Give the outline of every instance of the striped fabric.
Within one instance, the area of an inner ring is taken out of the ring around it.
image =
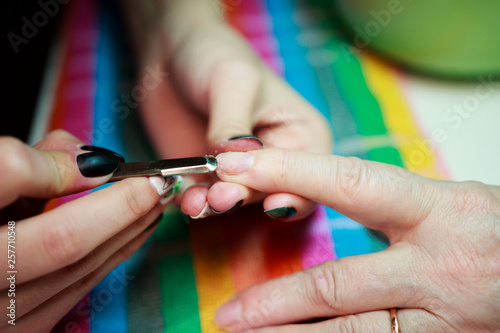
[[[215,332],[214,315],[217,308],[237,292],[255,283],[301,270],[328,260],[382,250],[388,245],[383,236],[325,207],[319,207],[311,217],[296,223],[282,223],[267,218],[258,206],[244,208],[237,214],[188,223],[176,208],[170,207],[161,224],[152,237],[132,258],[118,267],[54,327],[55,332]],[[447,172],[435,154],[417,154],[416,143],[423,139],[404,92],[405,75],[364,51],[354,50],[341,39],[342,30],[330,8],[331,1],[300,1],[280,0],[230,1],[220,4],[229,23],[241,32],[269,66],[279,73],[301,94],[327,117],[335,134],[335,153],[399,165],[426,176],[443,179]],[[52,69],[55,87],[50,109],[45,120],[33,124],[42,132],[63,127],[84,141],[114,150],[126,156],[127,160],[142,160],[154,158],[134,112],[124,112],[114,107],[121,102],[121,94],[131,87],[128,81],[131,62],[127,55],[121,23],[116,15],[117,9],[107,1],[75,0],[70,3],[60,38],[53,55],[56,65]],[[84,194],[80,194],[51,201],[50,208]],[[256,313],[254,321],[265,313]]]

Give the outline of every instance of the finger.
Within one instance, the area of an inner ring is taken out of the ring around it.
[[[181,208],[184,213],[196,219],[227,213],[242,206],[263,201],[264,212],[273,218],[291,221],[301,219],[311,214],[316,207],[316,203],[302,197],[292,194],[284,193],[267,195],[267,193],[258,192],[240,184],[220,182],[210,185],[194,186],[187,190],[187,195],[182,199]]]
[[[325,263],[295,274],[268,281],[245,290],[219,309],[216,315],[216,321],[220,327],[228,328],[237,327],[253,328],[300,321],[312,318],[329,317],[371,311],[383,308],[398,307],[420,307],[417,303],[425,291],[421,290],[415,277],[418,273],[414,267],[419,267],[411,258],[416,258],[412,248],[399,246],[381,252],[351,257]],[[258,322],[254,321],[255,316],[259,318]]]
[[[16,321],[16,326],[8,326],[15,327],[18,332],[49,332],[66,313],[91,290],[100,282],[117,266],[138,250],[151,234],[153,230],[141,234],[109,258],[103,265],[93,272],[59,293],[32,311]]]
[[[146,215],[91,252],[83,258],[72,264],[62,268],[54,272],[23,284],[17,287],[16,298],[16,315],[20,317],[69,286],[95,270],[99,267],[115,253],[136,237],[143,232],[147,232],[161,220],[163,216],[162,211],[166,206],[158,204]],[[0,305],[5,304],[7,307],[9,301],[6,292],[0,296]]]
[[[383,230],[390,236],[392,230],[400,232],[415,224],[429,214],[432,204],[439,199],[435,186],[431,181],[394,166],[354,158],[276,149],[265,149],[242,153],[225,153],[218,156],[217,174],[221,180],[241,184],[262,192],[277,193],[283,192],[293,193],[333,208],[341,213],[374,229]]]
[[[264,194],[254,191],[242,185],[236,184],[218,182],[214,184],[203,184],[191,187],[187,189],[182,199],[181,206],[182,211],[194,219],[201,219],[212,216],[228,213],[241,207],[244,203],[262,201]]]
[[[276,219],[291,221],[303,219],[311,214],[315,209],[317,205],[315,202],[297,195],[288,193],[279,193],[277,194],[271,194],[266,197],[263,202],[264,212],[269,216]]]
[[[273,218],[285,220],[295,220],[303,218],[307,216],[313,211],[316,206],[314,202],[296,195],[287,193],[273,194],[269,194],[253,190],[240,184],[223,182],[219,181],[211,186],[207,194],[207,202],[214,212],[224,213],[234,209],[235,205],[242,202],[238,207],[263,201],[264,212]]]
[[[325,118],[307,101],[285,82],[275,74],[264,68],[261,92],[256,109],[254,129],[254,134],[263,140],[265,147],[291,149],[322,153],[331,153],[333,141],[331,130]]]
[[[219,149],[220,144],[231,138],[247,135],[251,136],[253,127],[252,116],[260,84],[261,76],[259,68],[256,65],[246,61],[227,61],[217,64],[211,75],[211,80],[209,84],[208,93],[210,115],[207,135],[209,143],[215,150]]]
[[[391,323],[388,309],[370,312],[348,315],[309,324],[296,324],[268,327],[252,330],[255,333],[276,333],[325,332],[341,332],[368,333],[391,332]],[[418,309],[398,309],[398,320],[401,332],[447,332],[453,329],[436,316],[424,310]]]
[[[0,206],[5,206],[13,202],[20,197],[47,198],[56,197],[89,189],[105,183],[116,169],[121,161],[119,155],[104,150],[92,152],[81,150],[79,143],[70,137],[62,144],[71,149],[50,151],[39,150],[28,146],[17,139],[3,136],[0,140],[0,153],[6,157],[0,160],[0,171],[2,175],[2,191],[0,195]],[[54,137],[50,136],[42,146],[54,145],[48,141]],[[84,176],[82,172],[88,176]]]
[[[160,199],[170,188],[163,185],[173,186],[175,182],[168,181],[161,177],[141,177],[126,179],[106,188],[65,204],[41,215],[24,220],[16,226],[16,233],[24,236],[17,239],[18,256],[24,259],[17,264],[18,275],[17,279],[18,283],[28,281],[78,261],[94,249],[146,214],[158,203]],[[0,237],[6,241],[6,225],[0,228]],[[0,264],[6,264],[5,259],[0,257]],[[0,287],[6,286],[4,282],[0,282]]]

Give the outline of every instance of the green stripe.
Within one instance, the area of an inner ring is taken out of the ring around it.
[[[172,255],[160,260],[160,265],[159,269],[161,285],[162,307],[162,311],[164,323],[164,332],[201,332],[198,304],[198,298],[196,289],[192,257],[190,253],[184,253],[176,255]]]
[[[163,318],[165,332],[201,332],[198,305],[198,299],[193,265],[193,259],[190,253],[189,242],[189,231],[184,217],[175,206],[170,206],[165,212],[164,219],[154,234],[158,250],[158,254],[162,258],[158,261],[159,267],[158,266],[162,305],[161,311]]]

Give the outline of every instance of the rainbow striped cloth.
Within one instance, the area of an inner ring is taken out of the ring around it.
[[[177,209],[171,207],[150,240],[128,261],[120,265],[59,322],[53,332],[215,332],[214,315],[217,308],[237,292],[255,283],[301,270],[328,260],[383,250],[388,244],[381,233],[370,230],[329,208],[319,207],[311,217],[296,223],[284,223],[267,218],[258,206],[243,208],[240,213],[187,224]],[[269,66],[279,73],[329,120],[335,135],[335,153],[399,165],[426,176],[443,179],[446,173],[435,154],[415,155],[417,142],[424,137],[417,126],[403,89],[405,77],[402,72],[365,52],[352,50],[341,38],[342,30],[330,10],[330,1],[309,1],[301,5],[289,0],[228,1],[220,4],[229,23],[241,32]],[[154,159],[135,113],[124,115],[113,111],[112,106],[130,86],[130,63],[120,22],[110,1],[74,0],[68,6],[61,33],[51,55],[39,106],[32,130],[32,137],[38,138],[51,129],[64,128],[87,142],[117,151],[131,161]],[[79,194],[50,201],[53,207],[85,194]]]

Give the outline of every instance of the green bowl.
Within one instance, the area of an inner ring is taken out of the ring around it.
[[[336,10],[340,11],[342,18],[354,35],[354,44],[361,48],[371,48],[413,69],[439,75],[468,78],[491,75],[495,77],[500,76],[500,0],[482,0],[478,1],[458,0],[336,0]]]

